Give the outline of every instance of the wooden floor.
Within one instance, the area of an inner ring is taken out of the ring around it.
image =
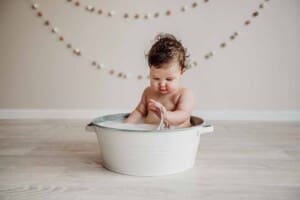
[[[115,200],[122,199],[139,200],[144,199],[159,200],[181,200],[185,199],[210,200],[214,199],[221,200],[249,199],[254,200],[266,199],[275,200],[300,199],[300,122],[222,122],[218,121],[212,122],[216,131],[212,134],[202,135],[196,163],[193,169],[179,174],[159,177],[138,177],[122,175],[111,172],[101,166],[101,159],[95,134],[85,132],[84,127],[87,121],[31,120],[0,120],[0,199],[65,199],[92,199]]]

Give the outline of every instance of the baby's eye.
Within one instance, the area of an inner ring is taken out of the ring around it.
[[[168,78],[165,80],[170,81],[174,80],[172,79],[174,78]]]
[[[159,80],[159,78],[154,77],[153,79],[155,80]]]

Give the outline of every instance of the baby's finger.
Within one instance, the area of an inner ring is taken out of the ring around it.
[[[155,109],[156,107],[154,103],[148,103],[149,108]]]
[[[151,103],[155,104],[157,102],[155,100],[151,99],[149,99],[149,103]]]
[[[158,106],[161,105],[160,103],[152,99],[149,99],[149,102],[154,104]]]
[[[149,104],[148,105],[152,107],[160,107],[156,104],[158,103],[153,102],[149,102]]]

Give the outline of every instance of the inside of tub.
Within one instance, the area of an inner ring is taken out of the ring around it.
[[[99,126],[100,127],[117,129],[121,130],[140,131],[150,131],[157,130],[158,125],[147,124],[143,123],[131,124],[122,122],[130,115],[127,113],[123,114],[118,114],[108,115],[101,117],[97,118],[93,121],[93,125]],[[199,126],[203,124],[203,120],[199,117],[191,116],[190,120],[191,124],[191,127],[195,126]],[[182,128],[177,128],[180,129],[184,129]],[[170,130],[168,129],[163,129],[166,130]],[[174,129],[175,128],[171,129],[174,130]]]

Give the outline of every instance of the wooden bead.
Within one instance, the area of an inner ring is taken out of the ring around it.
[[[80,50],[78,49],[74,49],[73,52],[75,54],[78,56],[82,55],[81,54]]]
[[[207,59],[211,58],[214,54],[213,52],[209,52],[209,53],[205,55],[205,59]]]
[[[38,8],[38,4],[34,3],[36,4],[32,4],[32,9],[36,10]]]
[[[118,75],[118,77],[123,77],[123,73],[121,72],[119,72]]]
[[[58,32],[58,28],[57,27],[53,27],[55,28],[52,28],[52,33],[57,33]]]
[[[144,19],[148,19],[152,16],[149,14],[145,14],[144,17]]]
[[[104,64],[97,64],[97,68],[99,69],[103,69],[104,68]]]
[[[250,25],[251,21],[250,20],[246,20],[244,24],[246,25]]]
[[[259,15],[259,11],[258,13],[257,11],[252,14],[253,17],[257,17]]]
[[[220,46],[222,48],[226,47],[226,43],[221,43]]]
[[[188,6],[183,6],[181,9],[182,12],[185,12],[188,8]]]
[[[259,7],[261,9],[265,8],[264,7],[264,4],[260,4]]]
[[[49,26],[50,24],[50,23],[47,19],[44,23],[44,25]]]
[[[116,14],[115,13],[114,11],[109,11],[108,14],[109,17],[111,17]]]
[[[93,6],[89,5],[86,7],[87,12],[88,11],[93,12],[95,9]]]

